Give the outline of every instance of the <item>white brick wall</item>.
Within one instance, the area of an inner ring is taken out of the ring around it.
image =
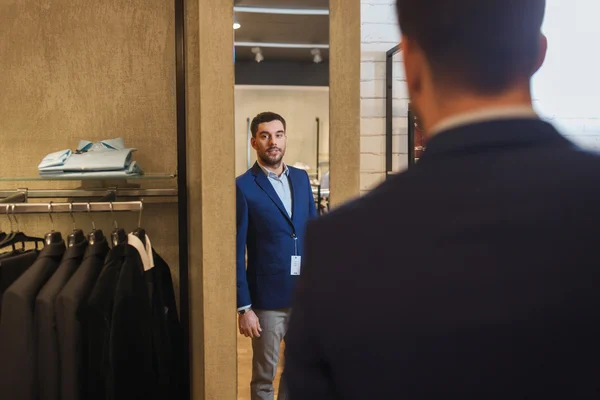
[[[586,147],[600,149],[600,79],[597,74],[600,69],[600,50],[597,50],[600,36],[600,25],[597,20],[600,10],[600,1],[595,0],[548,1],[544,31],[549,41],[548,56],[544,65],[533,81],[534,104],[540,114],[555,124],[568,137]],[[361,0],[361,162],[361,192],[365,193],[381,182],[385,176],[385,52],[400,42],[400,33],[397,24],[394,0]],[[407,158],[406,139],[406,122],[408,100],[403,74],[401,55],[397,55],[394,64],[394,76],[398,79],[394,83],[394,170],[405,168]]]
[[[600,150],[600,79],[598,74],[600,70],[600,54],[597,49],[600,36],[600,25],[597,20],[600,13],[600,2],[596,0],[571,0],[567,1],[547,1],[547,10],[543,29],[548,39],[549,45],[547,57],[544,66],[533,79],[533,91],[536,108],[540,114],[558,127],[569,138],[585,147]]]
[[[361,0],[361,48],[362,52],[361,63],[361,157],[360,161],[361,181],[361,192],[364,193],[382,182],[385,177],[385,105],[386,51],[399,43],[400,35],[396,17],[395,0]],[[408,97],[403,81],[404,77],[400,55],[395,58],[394,67],[394,75],[397,80],[394,84],[394,143],[393,148],[395,169],[400,169],[404,167],[407,159],[406,133]]]

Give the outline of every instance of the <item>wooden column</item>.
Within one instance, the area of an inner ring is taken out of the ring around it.
[[[360,192],[360,47],[361,26],[360,21],[360,0],[330,0],[330,153],[330,175],[331,203],[333,207],[358,196]]]
[[[188,180],[190,296],[190,351],[192,400],[235,400],[237,396],[236,312],[235,249],[235,220],[234,117],[233,0],[188,0],[186,5],[187,105]]]

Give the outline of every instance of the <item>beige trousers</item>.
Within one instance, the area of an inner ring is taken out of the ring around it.
[[[290,314],[290,309],[283,309],[281,310],[254,310],[259,320],[262,331],[260,337],[252,339],[253,355],[252,370],[251,393],[251,400],[274,400],[274,388],[273,383],[275,378],[280,355],[280,349],[281,341],[285,339],[288,327]],[[287,400],[286,387],[283,374],[280,381],[278,393],[278,400]]]

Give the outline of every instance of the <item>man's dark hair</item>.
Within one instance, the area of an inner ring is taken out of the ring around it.
[[[461,86],[481,94],[495,94],[503,91],[519,80],[528,80],[533,73],[538,61],[541,25],[544,19],[546,0],[397,0],[397,8],[400,27],[403,34],[417,43],[423,50],[431,66],[434,78],[443,85]]]
[[[256,137],[259,125],[262,123],[266,123],[274,121],[279,121],[283,124],[284,132],[286,129],[286,122],[284,118],[280,115],[272,112],[262,112],[255,116],[252,121],[250,126],[252,137]]]

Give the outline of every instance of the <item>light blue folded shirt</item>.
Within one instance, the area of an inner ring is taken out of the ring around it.
[[[118,138],[94,142],[81,140],[77,148],[77,152],[74,153],[67,149],[47,155],[38,166],[39,173],[85,173],[97,171],[122,171],[126,174],[137,173],[144,173],[137,163],[132,166],[132,153],[138,149],[132,148],[126,148],[123,139]]]
[[[76,178],[99,179],[124,178],[137,176],[145,174],[140,165],[136,161],[132,161],[127,168],[122,170],[102,171],[69,172],[59,171],[39,171],[39,176],[45,179],[71,179]]]
[[[37,166],[39,170],[51,167],[62,166],[72,153],[70,149],[59,151],[51,153],[44,157],[43,161]]]

